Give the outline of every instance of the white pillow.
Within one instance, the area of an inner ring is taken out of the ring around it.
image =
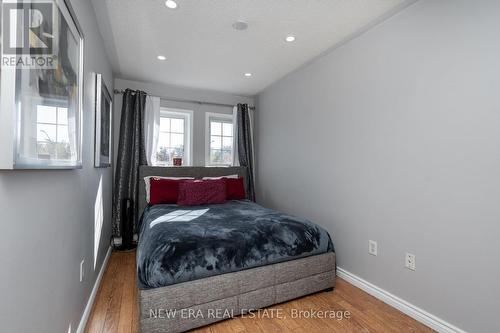
[[[206,180],[214,180],[218,179],[227,178],[235,179],[239,178],[239,175],[235,174],[234,175],[230,175],[217,177],[204,177],[201,179]]]
[[[150,179],[153,178],[161,179],[180,180],[192,180],[196,178],[190,177],[171,177],[153,176],[146,176],[148,177],[144,177],[145,186],[146,196],[146,200],[148,204],[150,201]]]

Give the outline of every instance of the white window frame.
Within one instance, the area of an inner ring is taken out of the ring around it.
[[[235,131],[233,118],[233,114],[215,113],[211,112],[207,112],[205,122],[205,166],[226,167],[231,166],[234,162],[234,146],[232,151],[232,155],[233,160],[231,164],[214,164],[210,162],[210,144],[211,130],[210,121],[212,120],[225,122],[229,122],[233,124],[233,139],[234,137]],[[234,145],[234,139],[232,144]]]
[[[56,127],[56,143],[61,143],[61,141],[58,141],[59,127],[64,126],[69,130],[70,125],[70,121],[68,115],[68,107],[63,105],[61,102],[57,103],[57,101],[53,103],[47,103],[46,101],[42,103],[34,103],[33,112],[35,113],[34,118],[35,116],[35,122],[30,125],[33,129],[34,132],[37,139],[36,142],[36,146],[34,147],[34,151],[38,156],[38,143],[39,145],[38,136],[38,125],[47,125]],[[38,121],[38,106],[43,106],[48,107],[55,108],[56,118],[55,123],[46,122],[42,122]],[[59,122],[59,109],[66,109],[67,115],[67,123],[63,124]],[[57,158],[57,151],[56,156],[53,160],[58,161],[64,161],[64,160]],[[68,143],[69,145],[71,141],[69,139]],[[70,135],[68,131],[68,138]]]
[[[192,164],[193,148],[193,110],[180,109],[167,107],[160,107],[160,118],[164,117],[173,118],[180,118],[184,119],[184,155],[182,163],[183,166],[191,166]],[[157,166],[164,166],[158,163]],[[159,147],[159,141],[158,144]]]

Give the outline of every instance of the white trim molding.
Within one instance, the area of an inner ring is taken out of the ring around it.
[[[112,251],[112,247],[110,246],[106,254],[105,258],[101,267],[93,288],[83,313],[79,324],[77,328],[76,333],[83,333],[91,312],[98,290],[109,260]]]
[[[374,285],[367,281],[337,266],[337,276],[341,278],[387,304],[395,308],[416,320],[437,331],[443,333],[465,333],[467,332],[426,311],[398,297],[379,287]]]

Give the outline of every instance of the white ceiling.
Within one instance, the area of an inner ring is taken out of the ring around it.
[[[177,0],[179,7],[173,11],[164,5],[164,0],[92,0],[98,19],[99,27],[105,40],[108,54],[113,63],[114,71],[121,78],[228,92],[243,95],[254,95],[293,70],[384,17],[397,11],[407,4],[407,0]],[[249,25],[246,31],[233,30],[232,24],[237,20],[245,20]],[[289,34],[296,36],[296,42],[286,43],[283,39]],[[156,60],[159,54],[166,56],[166,61]],[[243,77],[244,72],[254,73],[251,78]]]

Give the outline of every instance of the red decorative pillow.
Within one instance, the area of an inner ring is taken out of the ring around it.
[[[159,204],[173,204],[177,203],[178,196],[179,190],[179,184],[183,181],[179,180],[164,179],[154,178],[150,178],[150,199],[149,203],[152,205]]]
[[[179,183],[179,193],[177,201],[177,204],[183,206],[189,206],[211,204],[218,204],[226,202],[226,181],[222,179],[220,180],[206,180],[186,181]]]
[[[245,189],[243,180],[242,176],[238,178],[225,178],[226,184],[226,199],[229,200],[244,200],[246,197]]]

